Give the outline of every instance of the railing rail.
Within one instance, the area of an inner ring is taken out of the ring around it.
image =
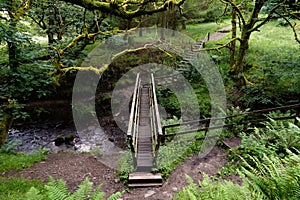
[[[154,75],[152,73],[151,75],[151,81],[149,93],[150,107],[150,121],[151,125],[152,141],[152,150],[154,158],[154,161],[157,157],[157,155],[159,147],[161,142],[163,142],[164,138],[159,111],[158,106],[155,87]]]
[[[135,158],[137,154],[138,138],[139,119],[140,109],[140,97],[141,83],[140,76],[141,75],[137,74],[133,96],[130,114],[128,128],[127,133],[127,137],[129,141],[130,147],[133,154],[134,160],[135,166],[136,164],[136,158]]]
[[[176,135],[181,135],[195,132],[212,130],[215,129],[231,127],[240,124],[244,124],[261,122],[269,120],[266,118],[261,118],[253,120],[246,120],[237,124],[228,124],[217,126],[209,127],[209,123],[212,121],[215,121],[228,119],[240,116],[251,116],[262,115],[271,111],[275,111],[288,110],[294,109],[298,110],[296,116],[280,117],[274,118],[274,120],[280,120],[291,119],[296,118],[297,114],[299,117],[300,109],[300,103],[296,104],[284,106],[259,110],[251,111],[228,116],[216,118],[211,118],[196,120],[179,123],[167,125],[163,126],[162,129],[164,136],[165,137],[172,137]],[[200,125],[195,129],[188,130],[179,132],[166,134],[166,129],[169,128],[194,124],[197,124],[202,124]]]

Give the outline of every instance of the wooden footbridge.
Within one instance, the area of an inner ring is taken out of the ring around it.
[[[163,144],[166,137],[173,137],[176,135],[188,134],[203,131],[207,132],[209,130],[222,128],[226,128],[242,124],[256,123],[270,120],[264,116],[271,111],[284,111],[289,110],[294,112],[295,114],[290,116],[284,117],[273,118],[273,120],[284,120],[294,118],[296,123],[298,123],[300,112],[300,103],[291,105],[252,111],[218,118],[209,118],[162,126],[158,106],[155,87],[154,75],[152,74],[148,77],[141,77],[140,74],[137,74],[131,107],[130,116],[128,127],[127,136],[133,159],[134,167],[134,172],[130,174],[128,182],[130,187],[161,186],[162,184],[162,178],[160,173],[153,174],[152,169],[156,167],[156,161],[160,145]],[[209,127],[210,120],[222,120],[237,117],[239,116],[244,116],[243,121],[233,123],[220,126]],[[165,134],[167,128],[190,125],[196,123],[196,129],[187,130],[179,132]],[[205,135],[200,138],[194,138],[194,140],[200,140],[205,139]],[[222,142],[226,145],[226,142]]]
[[[127,136],[133,156],[133,160],[135,169],[134,173],[130,174],[129,179],[129,186],[133,187],[136,186],[160,186],[162,183],[162,178],[160,174],[152,174],[151,171],[156,165],[157,153],[161,141],[163,136],[161,123],[155,90],[155,86],[154,77],[152,73],[149,82],[147,77],[143,77],[143,81],[141,78],[139,73],[137,75],[131,108],[130,117],[127,134]]]

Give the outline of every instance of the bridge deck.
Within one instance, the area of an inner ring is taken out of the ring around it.
[[[150,172],[153,166],[153,158],[151,150],[152,145],[151,136],[150,118],[149,113],[150,113],[149,96],[149,87],[145,86],[141,88],[141,105],[140,110],[141,108],[140,115],[139,132],[137,158],[137,171],[144,171],[142,172],[148,171]]]

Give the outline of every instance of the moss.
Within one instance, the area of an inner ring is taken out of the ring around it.
[[[9,130],[12,124],[13,120],[13,115],[5,113],[3,116],[3,118],[1,122],[0,123],[0,147],[5,143],[8,133]]]
[[[62,135],[57,135],[56,139],[54,141],[56,146],[59,146],[63,144],[65,140],[64,139]]]
[[[69,145],[73,145],[74,135],[72,133],[68,134],[65,138],[65,144]]]

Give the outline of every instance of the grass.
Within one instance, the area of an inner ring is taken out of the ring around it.
[[[36,187],[34,188],[42,189],[44,185],[45,184],[41,181],[37,180],[29,180],[22,178],[8,178],[0,177],[0,199],[3,200],[22,200],[26,199],[25,196],[25,195],[32,186]]]
[[[300,69],[299,44],[295,41],[294,34],[290,27],[280,25],[278,21],[274,20],[261,27],[259,32],[253,32],[249,42],[249,49],[248,49],[245,61],[245,74],[248,80],[253,83],[270,97],[277,100],[286,101],[286,97],[291,97],[299,95],[300,87]],[[228,49],[222,49],[221,53],[214,51],[209,51],[210,54],[218,65],[223,78],[228,89],[233,85],[228,74],[229,68],[229,53]],[[225,44],[230,40],[231,34],[229,34],[216,41],[210,41],[206,43],[206,47],[214,47],[220,44]],[[299,30],[300,26],[299,22],[295,30]]]
[[[187,35],[196,40],[200,40],[206,37],[208,32],[211,33],[211,34],[224,27],[230,25],[230,19],[227,19],[219,23],[209,23],[193,24],[187,25],[187,29],[186,30],[182,30],[181,32]]]
[[[39,162],[46,159],[45,154],[46,151],[42,150],[37,151],[35,154],[27,154],[16,152],[9,150],[8,146],[6,151],[4,146],[2,147],[0,153],[0,173],[5,171],[12,170],[19,170],[31,166],[35,163]],[[0,177],[0,200],[8,200],[12,199],[17,200],[25,199],[25,195],[32,186],[39,188],[43,188],[43,182],[38,180],[30,180],[22,178]]]
[[[9,170],[18,170],[23,169],[23,168],[32,166],[33,164],[41,161],[46,159],[44,158],[46,158],[43,152],[40,151],[35,154],[13,153],[15,154],[9,153],[1,153],[0,156],[0,172],[6,171]]]

